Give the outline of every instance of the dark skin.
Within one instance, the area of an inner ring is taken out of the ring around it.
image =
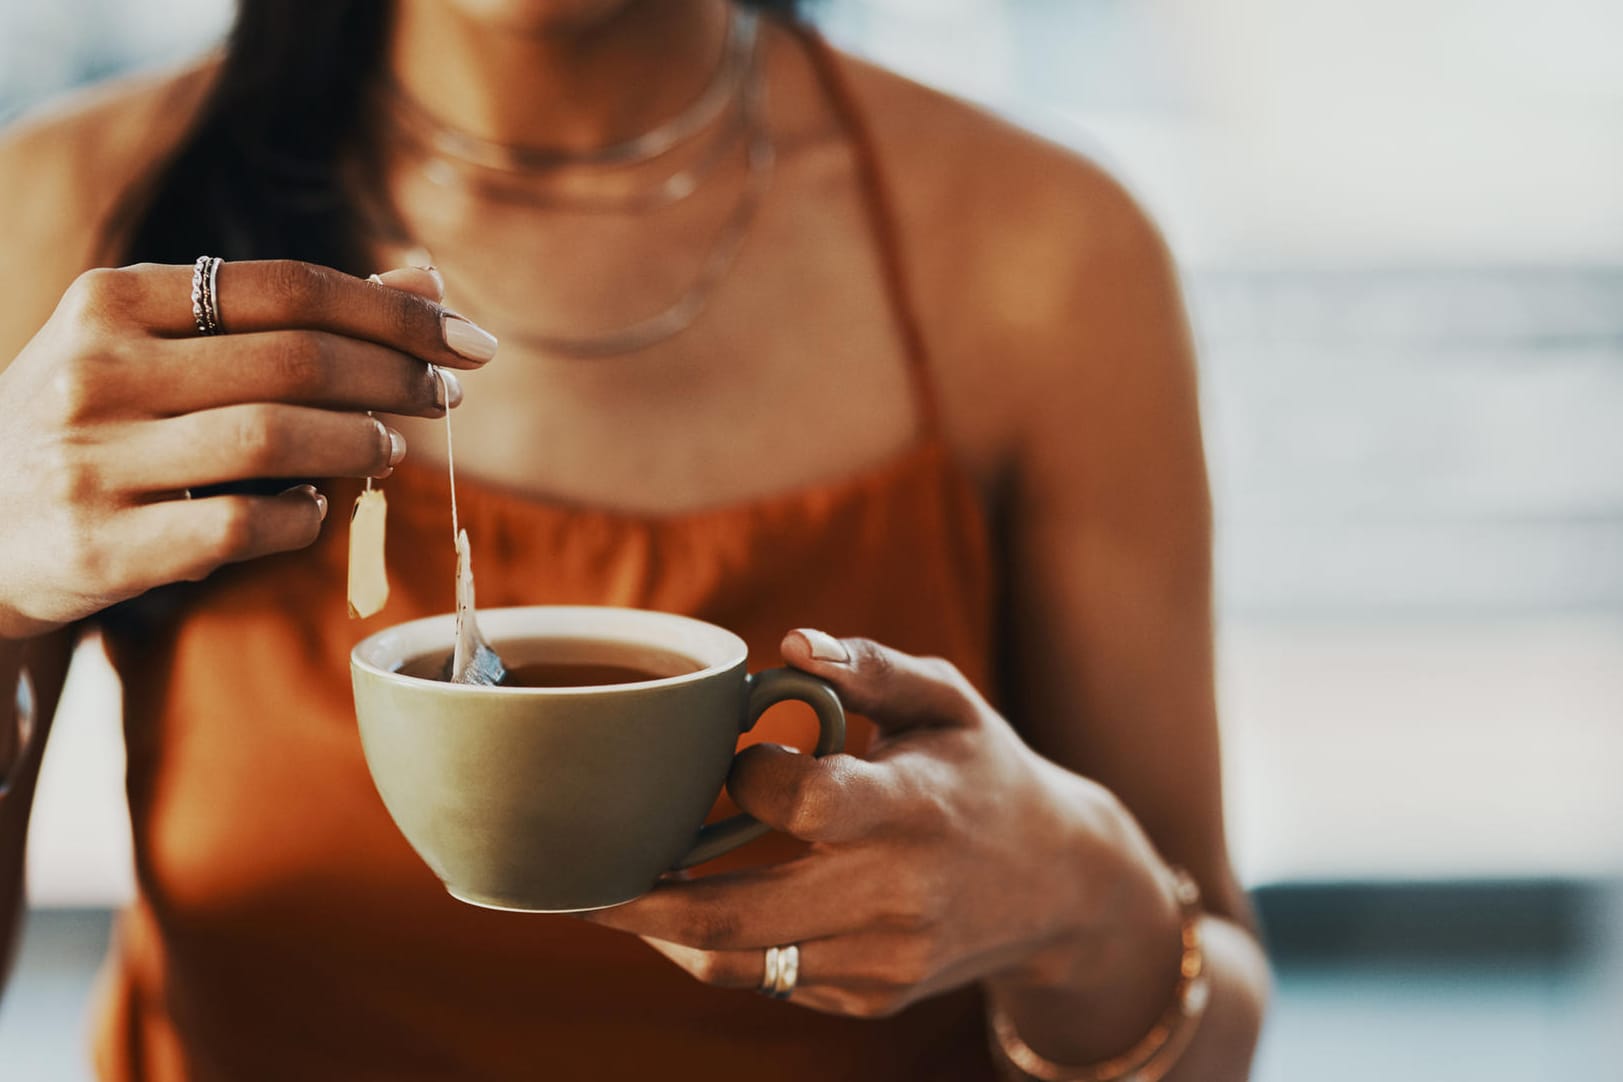
[[[589,918],[642,936],[698,979],[744,989],[759,983],[764,946],[800,942],[802,974],[793,1002],[819,1010],[874,1016],[963,983],[984,982],[1039,1053],[1082,1065],[1130,1047],[1167,1005],[1175,979],[1178,917],[1167,864],[1187,866],[1203,886],[1213,1005],[1173,1079],[1243,1079],[1266,1000],[1267,972],[1224,849],[1212,677],[1209,519],[1192,358],[1170,261],[1152,226],[1115,184],[1092,166],[882,71],[844,60],[890,174],[948,443],[983,492],[1007,589],[1000,631],[1010,659],[1001,715],[949,666],[863,641],[787,635],[784,660],[830,679],[884,734],[870,758],[814,759],[767,746],[742,755],[729,786],[743,808],[815,845],[791,865],[666,884],[642,900]],[[128,176],[184,113],[207,71],[117,94],[11,136],[0,151],[6,301],[0,305],[0,358],[18,357],[0,379],[8,454],[48,445],[104,448],[123,473],[100,467],[4,494],[6,506],[38,509],[39,523],[10,523],[1,589],[5,659],[46,648],[46,635],[161,580],[202,574],[220,561],[306,544],[320,527],[319,501],[304,492],[213,510],[150,498],[192,483],[184,451],[157,454],[162,425],[225,472],[263,476],[271,456],[292,475],[362,475],[386,471],[390,440],[356,410],[383,410],[420,458],[443,454],[423,361],[466,369],[456,454],[464,473],[541,497],[651,513],[725,504],[869,469],[910,447],[921,431],[845,143],[800,50],[773,28],[764,42],[779,163],[768,202],[735,269],[694,327],[650,350],[597,365],[530,351],[511,333],[488,368],[449,352],[439,328],[440,279],[406,269],[384,288],[309,272],[228,267],[221,278],[226,313],[261,312],[263,335],[332,335],[323,363],[285,365],[274,342],[245,365],[234,341],[165,338],[161,321],[186,320],[184,269],[123,271],[73,293],[111,177]],[[713,0],[406,0],[390,57],[398,79],[457,126],[512,143],[589,145],[636,133],[690,99],[719,54],[726,14]],[[636,267],[690,267],[743,182],[741,162],[724,169],[675,216],[624,223],[484,204],[475,194],[429,190],[398,148],[380,162],[391,197],[438,262],[451,304],[497,331],[587,329],[659,306],[673,283]],[[127,379],[115,366],[87,364],[108,341],[145,360],[183,345],[234,359],[212,391],[176,370],[164,415],[132,417],[106,384],[56,378],[64,371]],[[224,403],[246,407],[287,439],[226,441],[249,456],[221,467],[220,435],[195,417]],[[26,798],[0,802],[0,870],[16,883]],[[337,310],[399,314],[390,330],[329,323]],[[319,424],[330,460],[294,462]],[[122,554],[79,567],[52,560],[61,551]],[[55,414],[37,405],[65,387],[85,392]],[[132,556],[138,520],[154,556]],[[408,261],[403,249],[379,249],[379,266]]]

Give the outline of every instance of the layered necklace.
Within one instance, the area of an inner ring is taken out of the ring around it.
[[[509,145],[487,140],[444,124],[396,84],[383,86],[381,103],[390,134],[421,156],[417,166],[430,184],[460,188],[508,204],[583,213],[644,213],[668,207],[694,195],[742,143],[747,173],[742,191],[722,222],[690,283],[671,301],[647,315],[618,325],[577,334],[528,328],[511,319],[492,319],[504,338],[534,350],[577,357],[609,356],[639,351],[677,335],[697,320],[733,265],[765,199],[777,154],[766,119],[764,77],[759,57],[759,24],[755,13],[733,9],[721,61],[707,87],[680,112],[655,128],[628,139],[584,150]],[[725,125],[695,159],[649,186],[613,195],[590,195],[537,184],[584,167],[618,171],[650,165],[719,124]],[[433,252],[388,209],[372,208],[370,224],[381,240]]]

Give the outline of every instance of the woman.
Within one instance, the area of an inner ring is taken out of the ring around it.
[[[15,783],[0,804],[5,927],[16,925],[23,834],[35,774],[75,629],[99,622],[123,679],[139,898],[120,923],[98,1014],[96,1058],[104,1080],[694,1077],[857,1078],[1244,1078],[1266,996],[1266,968],[1224,851],[1211,671],[1209,523],[1192,362],[1170,265],[1153,227],[1093,165],[822,44],[781,4],[761,20],[720,0],[403,0],[381,5],[244,0],[230,48],[187,72],[103,91],[10,132],[0,150],[1,330],[5,528],[0,543],[0,682],[32,690],[38,732],[0,742]],[[343,514],[365,477],[380,478],[390,502],[391,622],[447,609],[452,572],[441,415],[454,406],[461,515],[475,541],[485,605],[585,601],[687,611],[740,631],[757,667],[782,660],[831,680],[858,716],[849,756],[799,756],[802,719],[768,717],[728,781],[732,799],[782,832],[712,876],[668,881],[642,900],[580,919],[486,913],[448,899],[390,826],[361,763],[345,669],[347,647],[374,626],[345,619]],[[191,302],[192,258],[218,253],[217,311]]]

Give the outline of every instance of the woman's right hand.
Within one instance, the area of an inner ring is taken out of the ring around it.
[[[0,639],[41,635],[169,582],[201,579],[223,564],[308,546],[317,538],[327,503],[311,486],[293,487],[277,496],[228,494],[188,499],[191,489],[250,479],[387,476],[406,450],[401,436],[366,411],[433,417],[458,403],[462,394],[453,376],[442,381],[427,367],[478,368],[494,354],[495,338],[441,307],[438,275],[414,268],[389,273],[380,284],[300,262],[225,263],[218,276],[219,311],[228,334],[200,337],[192,320],[190,267],[148,265],[88,271],[77,279],[45,325],[0,376],[0,509]]]

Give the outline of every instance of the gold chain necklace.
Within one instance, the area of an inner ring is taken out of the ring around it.
[[[691,284],[672,302],[650,315],[616,327],[580,334],[569,334],[528,330],[498,313],[483,312],[460,295],[457,302],[466,313],[499,330],[504,338],[540,352],[577,357],[604,357],[639,351],[675,336],[696,321],[735,262],[764,201],[776,163],[776,149],[765,115],[765,86],[753,29],[754,15],[740,12],[735,19],[752,24],[746,37],[750,47],[737,93],[740,122],[746,148],[747,175],[744,189],[719,231]],[[388,239],[432,253],[433,248],[414,236],[392,215],[394,228],[379,231]],[[465,273],[448,276],[453,285],[456,279],[471,281]],[[474,294],[491,295],[474,283]],[[663,136],[646,144],[651,147],[665,141]],[[641,139],[618,144],[622,148]]]
[[[533,175],[575,166],[629,166],[656,159],[710,126],[740,94],[752,67],[759,22],[755,12],[732,9],[722,61],[702,94],[679,113],[658,126],[626,140],[582,150],[551,147],[525,147],[490,141],[445,124],[395,82],[385,85],[397,121],[419,133],[429,149],[447,159],[490,171]]]
[[[722,59],[706,89],[680,113],[653,129],[624,141],[585,150],[513,146],[489,141],[444,124],[395,81],[380,87],[381,118],[389,129],[389,135],[421,153],[420,170],[429,181],[440,187],[462,187],[499,202],[605,213],[654,210],[686,199],[722,164],[745,123],[741,107],[758,37],[758,17],[750,11],[732,12]],[[536,180],[569,169],[585,167],[625,169],[652,162],[699,135],[729,111],[734,118],[721,137],[713,140],[699,159],[683,169],[662,178],[650,188],[625,195],[593,196],[536,189]]]

